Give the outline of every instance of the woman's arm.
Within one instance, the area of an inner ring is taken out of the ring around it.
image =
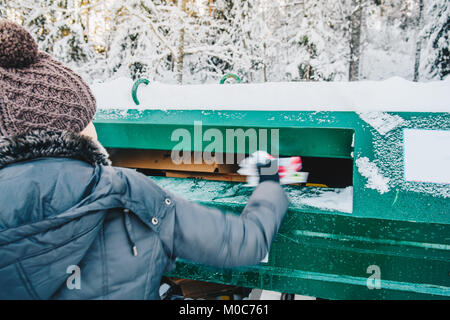
[[[195,204],[176,196],[172,196],[175,208],[174,212],[173,251],[174,256],[213,266],[226,267],[257,264],[265,257],[269,250],[272,241],[279,228],[288,206],[288,200],[284,191],[278,183],[271,181],[266,181],[257,186],[249,200],[241,215],[225,213],[217,209]]]

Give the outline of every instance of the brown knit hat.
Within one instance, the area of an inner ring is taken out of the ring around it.
[[[29,32],[19,25],[3,19],[0,23],[0,136],[12,135],[38,129],[60,131],[81,132],[93,118],[96,111],[96,101],[87,84],[73,71],[43,52],[39,52],[37,44]]]

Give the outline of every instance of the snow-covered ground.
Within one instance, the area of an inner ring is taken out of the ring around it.
[[[319,111],[354,111],[358,112],[379,111],[409,111],[450,112],[450,77],[443,81],[423,82],[411,82],[398,77],[394,77],[383,81],[335,82],[284,82],[253,84],[230,84],[222,85],[218,84],[202,85],[171,85],[160,83],[141,84],[138,89],[137,94],[139,106],[134,103],[131,94],[133,82],[130,78],[120,78],[103,83],[96,82],[91,86],[100,109],[188,109],[209,110],[213,109],[232,110],[296,110]]]

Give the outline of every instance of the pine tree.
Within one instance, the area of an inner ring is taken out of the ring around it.
[[[449,73],[449,0],[346,0],[340,1],[310,0],[133,0],[125,1],[103,0],[0,0],[0,16],[23,24],[38,40],[39,47],[75,69],[89,81],[123,76],[134,78],[145,77],[151,80],[172,83],[217,83],[225,73],[236,73],[246,82],[285,81],[320,81],[368,79],[376,80],[396,75],[415,80],[442,79]],[[421,1],[425,4],[422,13],[422,27],[418,26]]]
[[[422,74],[421,78],[428,79],[444,79],[450,72],[450,42],[449,38],[450,26],[450,3],[446,0],[437,0],[432,3],[425,2],[425,19],[426,23],[422,32],[424,40],[426,38],[423,49],[425,56],[422,62]]]
[[[18,22],[24,25],[35,37],[41,50],[51,53],[56,58],[75,67],[80,65],[86,62],[93,57],[94,53],[92,48],[88,42],[87,31],[80,17],[80,10],[83,5],[83,1],[75,0],[66,0],[62,1],[46,0],[40,1],[37,6],[35,1],[27,0],[12,0],[3,4],[2,11],[6,13],[7,9],[19,16]]]

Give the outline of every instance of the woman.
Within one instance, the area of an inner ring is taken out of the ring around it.
[[[263,176],[241,215],[228,214],[184,200],[162,189],[145,176],[133,170],[113,167],[104,148],[96,141],[96,133],[92,121],[96,108],[95,100],[89,88],[77,74],[38,49],[36,42],[24,28],[11,22],[0,21],[0,157],[0,299],[159,299],[158,289],[163,272],[171,270],[177,257],[213,266],[228,267],[255,264],[264,258],[287,210],[288,201],[275,176]],[[74,270],[78,272],[79,280],[75,287],[66,280]]]

